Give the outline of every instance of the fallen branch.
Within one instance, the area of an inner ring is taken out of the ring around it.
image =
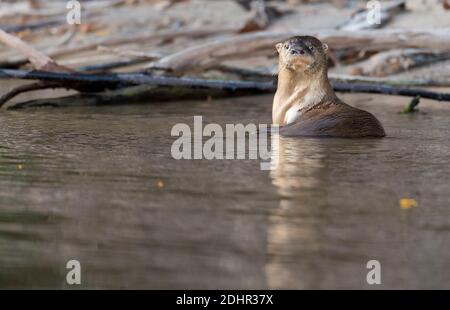
[[[230,96],[232,95],[236,96],[265,93],[273,91],[273,83],[266,83],[231,81],[206,80],[202,79],[167,77],[155,77],[140,73],[100,74],[66,73],[47,72],[0,69],[0,79],[5,78],[15,78],[29,80],[38,80],[42,83],[50,83],[47,88],[39,84],[37,89],[52,88],[65,88],[79,91],[83,93],[97,93],[108,92],[108,100],[110,100],[111,90],[123,89],[132,86],[145,85],[152,86],[152,91],[155,92],[154,87],[167,89],[174,88],[180,89],[180,93],[187,94],[193,98],[197,98],[195,94],[198,91],[201,96],[206,92],[214,94],[219,93]],[[25,88],[16,89],[0,98],[0,106],[4,105],[9,99],[29,89]],[[159,95],[171,100],[177,100],[178,96],[170,97],[170,91],[164,94],[161,90],[157,90]],[[34,90],[32,85],[30,90]]]
[[[232,90],[239,89],[253,89],[263,91],[267,91],[272,89],[272,83],[264,83],[250,82],[232,81],[210,80],[191,78],[182,78],[162,76],[152,76],[142,73],[117,73],[103,74],[67,73],[35,71],[0,69],[0,79],[8,79],[13,78],[18,79],[70,83],[80,83],[88,85],[94,83],[102,84],[106,87],[115,87],[119,85],[125,86],[136,85],[178,86],[184,86],[196,88],[207,88],[228,89]]]
[[[0,41],[14,49],[25,55],[35,68],[39,70],[52,71],[69,71],[68,69],[58,65],[54,60],[49,57],[26,43],[20,39],[1,30],[0,31]]]
[[[121,50],[104,46],[98,46],[97,50],[102,52],[114,54],[122,57],[126,57],[138,59],[144,59],[150,61],[157,60],[163,57],[162,54],[158,53],[136,51],[130,50]]]
[[[84,66],[77,68],[77,71],[84,72],[107,72],[113,69],[123,68],[126,67],[144,63],[147,63],[147,59],[143,58],[136,58],[134,59],[124,60],[120,60],[106,63],[91,65]]]
[[[392,86],[415,87],[450,87],[450,80],[422,79],[413,79],[409,80],[395,78],[375,77],[370,77],[358,75],[353,75],[329,73],[329,78],[332,83],[360,83]],[[276,75],[276,72],[267,68],[263,70],[255,69],[239,68],[230,66],[221,65],[211,68],[211,70],[218,71],[239,79],[241,80],[264,81],[272,81]]]
[[[11,52],[4,54],[0,55],[0,59],[4,59],[13,58],[6,61],[0,61],[0,68],[16,68],[26,63],[29,59],[21,57],[19,58],[13,56],[17,56],[17,53],[12,53]],[[60,48],[65,45],[72,41],[75,36],[77,31],[77,27],[70,27],[61,37],[56,40],[52,42],[52,44],[50,48],[54,49]],[[36,47],[29,46],[26,50],[37,49]],[[44,50],[49,48],[48,46],[44,48],[42,46],[38,49]]]
[[[442,52],[438,52],[422,49],[398,49],[390,51],[381,52],[370,57],[369,59],[351,66],[347,69],[352,73],[369,76],[378,76],[378,77],[390,75],[414,68],[423,66],[450,59],[450,51]]]
[[[159,96],[163,97],[167,100],[180,100],[180,96],[171,96],[174,89],[191,99],[196,98],[196,92],[202,95],[220,93],[224,96],[233,96],[261,94],[275,92],[276,86],[270,82],[252,82],[212,80],[155,76],[151,76],[140,73],[97,74],[65,73],[13,70],[0,69],[0,78],[14,78],[45,81],[45,82],[60,83],[61,87],[69,88],[93,93],[95,94],[86,94],[90,99],[94,97],[100,100],[103,92],[108,93],[108,102],[112,100],[110,89],[115,90],[120,93],[121,89],[132,86],[147,85],[154,92],[158,91]],[[419,95],[423,98],[433,99],[440,101],[450,101],[450,94],[446,93],[439,93],[425,90],[417,89],[359,83],[348,84],[344,83],[333,83],[333,87],[336,91],[343,92],[356,92],[384,94],[415,97]]]
[[[100,64],[89,65],[77,68],[76,71],[106,71],[112,69],[130,66],[138,64],[147,63],[152,60],[158,59],[162,57],[162,55],[157,53],[150,53],[135,51],[128,51],[115,49],[102,46],[98,46],[98,51],[110,54],[118,55],[122,58],[127,58],[127,59],[110,62],[105,62],[105,55],[92,55],[79,58],[73,58],[66,60],[61,61],[62,66],[78,67],[80,63],[86,62],[91,63],[98,63]],[[11,63],[0,63],[0,68],[12,69],[17,67]]]
[[[186,86],[167,86],[145,85],[140,85],[115,90],[98,93],[92,93],[88,94],[84,93],[58,98],[40,99],[17,103],[7,107],[7,109],[19,109],[29,107],[40,107],[44,106],[63,107],[103,105],[111,105],[115,104],[147,102],[152,101],[157,102],[168,101],[191,100],[204,100],[212,97],[217,98],[241,96],[247,95],[262,94],[261,90],[256,91],[249,88],[245,89],[233,88],[193,88]]]
[[[335,83],[359,83],[374,84],[391,86],[414,87],[450,87],[450,80],[421,79],[406,80],[395,78],[371,77],[352,75],[336,74],[330,73],[329,76],[330,80]]]
[[[258,55],[269,55],[275,52],[274,45],[289,37],[302,34],[301,32],[258,32],[236,36],[229,38],[219,39],[197,46],[192,47],[165,57],[158,61],[150,64],[149,69],[161,69],[172,72],[180,73],[201,71],[218,65],[226,59],[249,58]],[[427,48],[439,51],[450,50],[450,32],[443,30],[415,31],[406,30],[346,31],[314,31],[304,34],[316,36],[327,44],[333,49],[363,49],[369,51],[381,51],[396,48]]]
[[[367,93],[382,94],[402,96],[413,97],[419,96],[422,98],[431,99],[439,101],[450,101],[450,93],[440,93],[426,90],[410,88],[399,87],[379,85],[367,84],[359,83],[351,84],[337,83],[333,83],[333,88],[337,91],[341,92],[362,93]]]
[[[149,42],[159,40],[164,40],[175,39],[180,37],[201,38],[224,33],[230,33],[235,29],[215,29],[211,30],[194,29],[190,30],[163,31],[156,33],[149,33],[134,35],[122,36],[111,38],[98,39],[97,41],[84,44],[79,44],[63,48],[57,47],[49,49],[47,52],[48,57],[55,58],[66,56],[89,51],[95,50],[100,46],[108,47],[136,43]],[[16,68],[27,63],[28,59],[24,58],[22,59],[18,59],[8,64],[9,68],[14,67]]]
[[[330,81],[334,84],[346,85],[349,84],[379,85],[413,87],[411,86],[428,87],[450,87],[450,81],[424,80],[404,80],[380,78],[348,75],[330,74]],[[230,76],[236,78],[236,76],[241,80],[260,81],[269,82],[273,84],[274,74],[268,71],[238,68],[223,66],[219,66],[213,70],[223,71],[227,75],[225,80],[230,80]],[[14,89],[0,98],[0,107],[14,97],[24,92],[53,88],[71,88],[80,90],[80,84],[67,83],[63,82],[40,82],[21,86]],[[88,72],[103,72],[101,71],[132,65],[146,60],[144,59],[129,60],[83,67],[76,69],[79,71]],[[347,87],[335,90],[339,91],[348,91]],[[118,83],[110,86],[111,89],[118,87]],[[176,100],[177,96],[172,100]],[[98,91],[98,88],[94,90]]]
[[[22,93],[33,91],[46,89],[57,88],[61,87],[61,84],[57,82],[38,82],[36,83],[28,84],[19,86],[15,88],[9,92],[4,95],[0,97],[0,107],[13,98],[17,96]]]

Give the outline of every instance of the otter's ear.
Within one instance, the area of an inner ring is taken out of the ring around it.
[[[283,43],[277,43],[275,46],[278,52],[280,53],[282,49]]]
[[[329,49],[328,45],[324,43],[322,43],[322,45],[324,52],[326,52],[327,53]]]

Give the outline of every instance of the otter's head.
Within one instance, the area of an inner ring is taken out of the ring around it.
[[[311,36],[295,36],[281,43],[276,44],[276,48],[279,54],[279,64],[280,70],[284,68],[298,72],[307,72],[314,73],[327,68],[327,56],[328,46],[316,38]]]

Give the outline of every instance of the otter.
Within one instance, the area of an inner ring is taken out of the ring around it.
[[[328,79],[328,46],[315,37],[309,36],[296,36],[275,45],[279,55],[278,86],[274,97],[272,114],[273,124],[278,125],[280,134],[286,136],[309,136],[350,138],[373,137],[385,137],[385,132],[379,121],[369,112],[351,106],[338,99]]]

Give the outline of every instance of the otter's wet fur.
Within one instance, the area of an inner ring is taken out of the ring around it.
[[[379,121],[369,112],[351,106],[338,99],[328,79],[328,46],[313,36],[296,36],[276,45],[279,56],[278,88],[273,101],[273,123],[280,126],[280,134],[287,136],[311,136],[352,138],[369,137],[385,137],[385,132]]]

